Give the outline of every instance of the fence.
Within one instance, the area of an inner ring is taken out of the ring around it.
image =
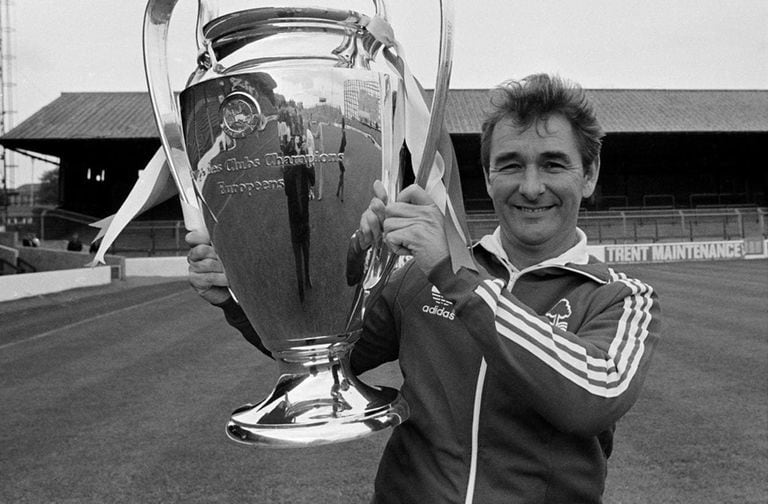
[[[187,253],[188,247],[183,239],[186,232],[183,221],[137,221],[128,225],[120,234],[110,249],[110,254],[133,257],[142,256],[156,256],[183,255]]]
[[[598,244],[645,243],[712,240],[729,240],[760,236],[768,238],[768,207],[728,208],[635,210],[581,211],[577,225],[586,233],[590,243]],[[183,255],[189,250],[184,241],[185,229],[182,221],[136,221],[126,227],[112,246],[110,253],[129,257]],[[493,231],[498,224],[498,220],[492,212],[468,213],[468,222],[471,238],[475,240]]]
[[[768,237],[766,222],[768,207],[744,208],[670,209],[646,210],[581,211],[577,225],[586,233],[590,243],[651,243],[669,241],[728,240],[759,236]],[[475,240],[492,231],[498,224],[498,220],[492,213],[469,214],[468,221],[471,236]]]

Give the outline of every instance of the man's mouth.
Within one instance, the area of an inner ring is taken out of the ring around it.
[[[542,206],[531,207],[529,206],[523,206],[515,205],[515,208],[519,210],[524,213],[528,213],[532,214],[541,213],[553,208],[556,205]]]

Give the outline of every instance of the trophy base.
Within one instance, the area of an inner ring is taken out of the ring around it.
[[[408,418],[408,406],[397,390],[388,387],[374,388],[358,380],[349,369],[349,354],[352,345],[347,342],[294,348],[278,355],[281,375],[272,393],[258,405],[247,404],[234,411],[226,428],[228,437],[237,442],[253,446],[276,448],[297,448],[335,443],[357,439],[401,423]]]

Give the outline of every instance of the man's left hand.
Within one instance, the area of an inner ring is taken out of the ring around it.
[[[449,256],[449,249],[444,230],[444,217],[427,192],[418,185],[411,185],[399,193],[396,202],[390,202],[386,207],[383,228],[385,241],[394,252],[400,255],[413,255],[417,265],[427,276],[438,263]]]

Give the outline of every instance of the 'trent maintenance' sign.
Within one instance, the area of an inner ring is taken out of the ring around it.
[[[764,255],[764,247],[762,241],[721,241],[717,242],[692,242],[648,244],[605,245],[605,263],[660,262],[704,260],[739,259],[749,255]]]

